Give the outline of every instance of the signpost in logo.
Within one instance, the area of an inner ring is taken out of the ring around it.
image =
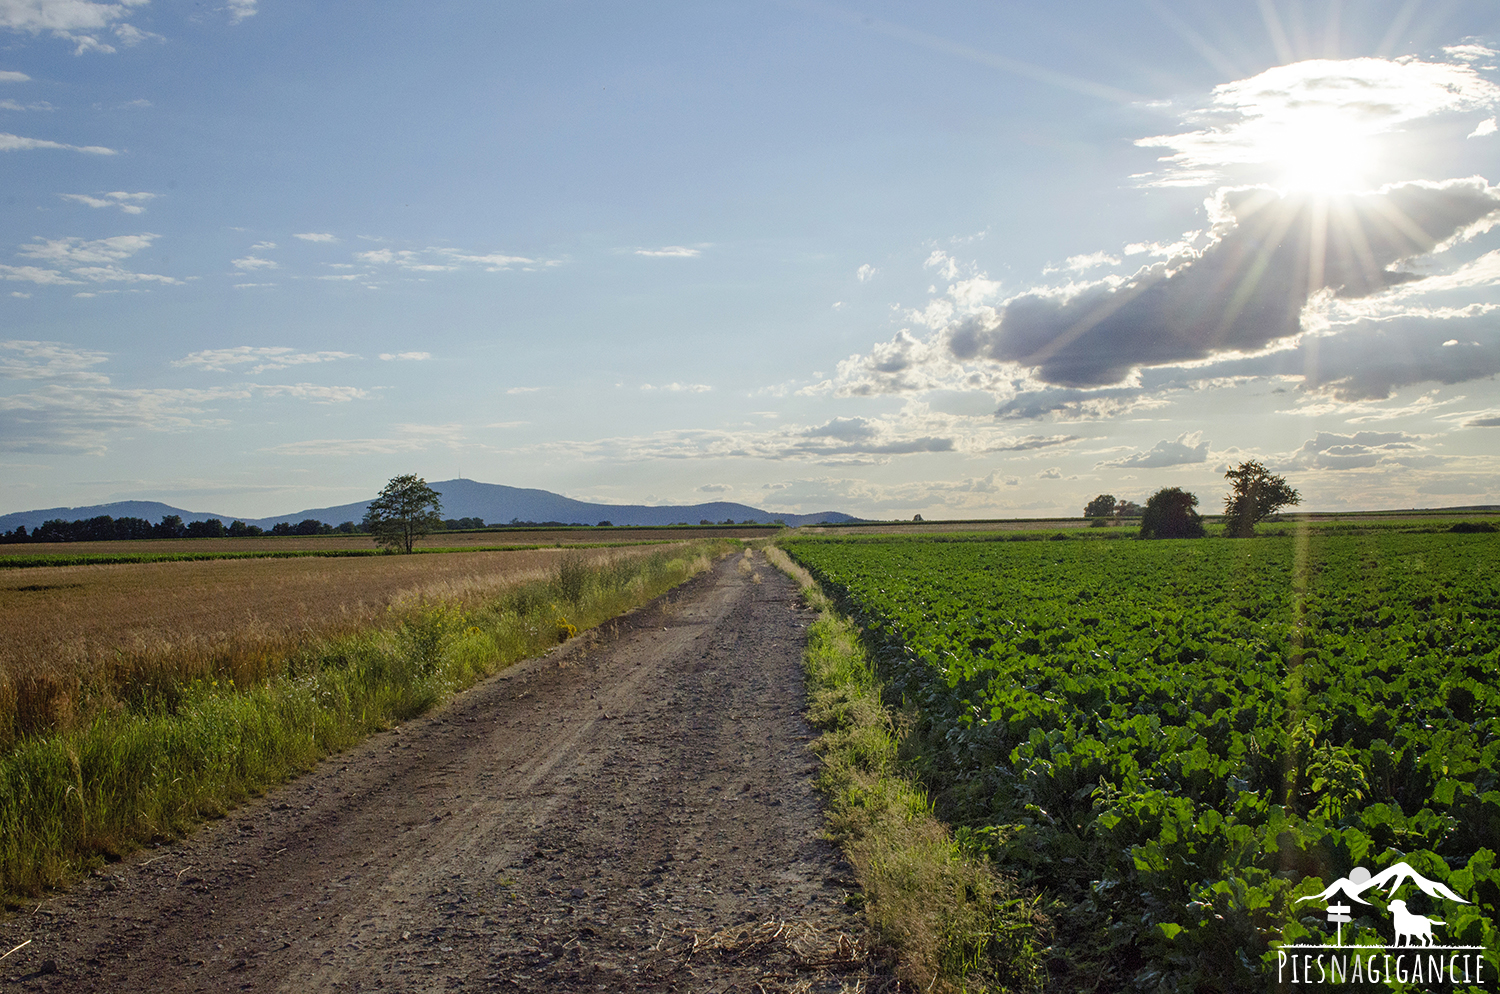
[[[1471,903],[1443,884],[1426,878],[1403,861],[1374,875],[1366,867],[1355,867],[1348,876],[1334,881],[1318,894],[1301,897],[1298,901],[1327,901],[1327,921],[1335,926],[1335,944],[1299,944],[1277,947],[1277,978],[1279,983],[1304,984],[1377,983],[1392,979],[1403,983],[1448,984],[1487,984],[1482,946],[1443,945],[1440,941],[1445,920],[1411,912],[1405,900],[1395,897],[1400,888],[1410,883],[1428,897],[1463,904]],[[1388,886],[1384,895],[1392,920],[1392,945],[1343,945],[1342,926],[1351,922],[1352,902],[1374,908],[1364,895],[1371,893],[1378,895]]]

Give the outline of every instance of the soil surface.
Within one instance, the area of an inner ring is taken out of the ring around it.
[[[0,952],[32,940],[0,963],[0,977],[22,991],[587,991],[870,990],[890,985],[859,940],[863,929],[845,899],[857,886],[836,849],[822,838],[800,662],[812,613],[800,605],[793,583],[758,558],[729,557],[659,601],[480,684],[428,717],[379,735],[184,840],[145,849],[0,924]]]

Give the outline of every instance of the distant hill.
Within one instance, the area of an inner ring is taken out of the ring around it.
[[[834,510],[805,515],[771,512],[732,502],[658,506],[601,504],[574,500],[548,491],[457,479],[428,484],[442,496],[442,515],[446,518],[478,517],[490,524],[505,524],[514,520],[539,522],[552,521],[593,525],[606,519],[614,525],[657,526],[685,522],[696,525],[700,520],[769,523],[780,520],[792,526],[816,523],[854,521],[858,519]],[[267,528],[281,521],[296,523],[309,517],[335,525],[345,520],[361,521],[370,501],[314,509],[249,521]]]
[[[606,520],[617,526],[656,526],[684,522],[697,525],[701,520],[767,523],[782,521],[792,526],[816,523],[856,521],[860,519],[835,511],[801,514],[770,512],[737,503],[725,502],[662,506],[602,504],[578,501],[540,489],[519,488],[458,479],[429,484],[442,496],[442,513],[445,518],[479,517],[489,524],[505,524],[514,520],[593,524]],[[155,523],[167,515],[178,515],[186,522],[218,518],[227,524],[238,516],[219,513],[190,511],[154,501],[125,501],[85,507],[59,507],[0,515],[0,531],[11,531],[22,525],[30,531],[49,519],[78,520],[107,515],[113,518],[138,517]],[[280,522],[296,523],[311,518],[333,525],[363,519],[369,501],[312,509],[262,518],[238,518],[267,529]]]
[[[132,517],[144,519],[154,524],[169,515],[178,515],[185,522],[218,518],[227,524],[234,519],[231,515],[207,512],[191,512],[156,501],[120,501],[106,504],[80,507],[62,507],[9,513],[0,517],[0,531],[13,531],[18,526],[25,526],[29,532],[46,521],[56,519],[68,521],[84,520],[107,515],[115,519]]]

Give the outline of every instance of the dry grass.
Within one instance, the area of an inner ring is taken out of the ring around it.
[[[0,629],[7,634],[0,646],[0,747],[16,735],[72,726],[92,714],[199,679],[231,680],[246,687],[284,668],[287,660],[313,641],[392,622],[424,604],[442,602],[462,607],[479,604],[509,587],[549,577],[564,556],[581,556],[586,562],[646,556],[662,546],[644,546],[638,549],[542,550],[460,553],[411,557],[260,559],[53,567],[0,572]]]

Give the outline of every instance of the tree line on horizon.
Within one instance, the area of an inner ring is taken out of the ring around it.
[[[1109,518],[1140,517],[1140,538],[1202,538],[1206,533],[1201,516],[1195,509],[1200,501],[1197,496],[1178,487],[1166,487],[1152,494],[1143,508],[1129,501],[1119,501],[1111,494],[1099,494],[1084,507],[1084,517],[1092,519],[1096,525],[1106,524]],[[1250,459],[1224,473],[1232,488],[1224,499],[1225,537],[1253,537],[1255,525],[1271,516],[1284,507],[1301,503],[1301,495],[1281,476],[1273,474],[1260,462]]]
[[[91,518],[73,520],[51,519],[29,531],[23,524],[10,532],[0,532],[0,544],[195,538],[231,538],[268,536],[352,535],[370,533],[369,523],[348,521],[334,526],[313,518],[294,523],[288,521],[280,522],[267,529],[236,519],[226,526],[219,517],[185,523],[179,515],[166,515],[156,524],[139,517],[114,517],[103,515]],[[446,530],[469,530],[490,527],[478,516],[443,520],[436,526]]]

